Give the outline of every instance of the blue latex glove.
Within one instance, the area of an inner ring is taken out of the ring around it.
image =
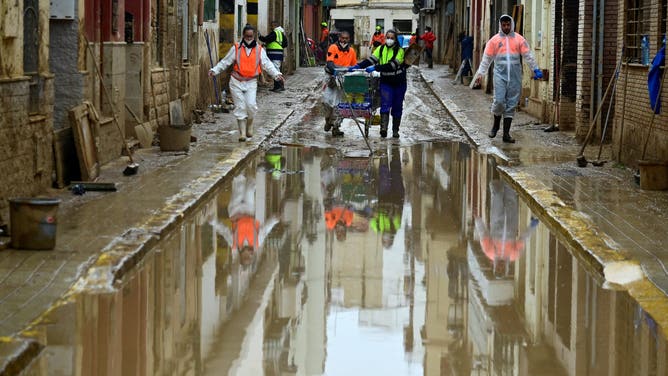
[[[375,71],[375,66],[372,65],[368,67],[364,70],[368,73],[372,73],[371,72]]]
[[[539,69],[534,69],[534,79],[542,79],[543,77],[542,71]]]
[[[352,72],[352,71],[360,68],[359,65],[356,65],[352,66],[348,68],[348,72]]]

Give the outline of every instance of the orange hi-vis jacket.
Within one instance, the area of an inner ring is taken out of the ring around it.
[[[379,46],[385,43],[385,35],[382,33],[375,34],[375,32],[373,36],[372,35],[371,44],[373,46]]]
[[[333,230],[339,221],[343,221],[346,227],[350,227],[352,223],[353,217],[353,212],[349,209],[342,207],[334,207],[332,210],[325,212],[326,229]]]
[[[356,65],[357,63],[356,53],[354,49],[349,47],[346,51],[343,51],[339,48],[338,43],[336,43],[329,46],[327,56],[327,61],[332,62],[338,67],[350,67]]]
[[[235,78],[241,81],[248,81],[256,78],[262,73],[261,62],[261,46],[258,45],[251,50],[250,54],[246,54],[246,48],[241,48],[240,43],[235,43],[235,54],[236,56],[232,74]]]
[[[259,222],[250,216],[244,216],[235,221],[233,226],[234,230],[234,236],[232,248],[235,249],[240,249],[245,246],[256,247],[259,233],[260,226]]]

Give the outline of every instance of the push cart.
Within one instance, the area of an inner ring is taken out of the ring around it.
[[[379,81],[379,77],[376,72],[368,73],[363,70],[356,70],[352,72],[342,71],[337,70],[336,75],[338,86],[342,89],[343,93],[342,101],[338,105],[336,109],[340,117],[345,118],[353,119],[359,126],[358,119],[364,119],[364,137],[368,139],[370,126],[380,124],[380,116],[374,112],[380,107]]]

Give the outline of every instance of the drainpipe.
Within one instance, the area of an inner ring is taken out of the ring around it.
[[[590,109],[589,118],[590,124],[594,116],[595,100],[596,95],[595,90],[596,74],[595,70],[596,52],[597,54],[596,45],[597,25],[596,15],[598,7],[598,3],[597,0],[593,0],[593,12],[592,21],[593,25],[592,36],[591,62],[590,83]]]
[[[600,106],[602,99],[602,88],[604,76],[603,65],[603,61],[604,53],[603,55],[604,41],[604,25],[605,0],[600,0],[601,3],[599,9],[600,14],[599,17],[599,34],[597,44],[598,42],[598,65],[597,70],[598,74],[597,85],[597,95],[598,99],[597,102]]]

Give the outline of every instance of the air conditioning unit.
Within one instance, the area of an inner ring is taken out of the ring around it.
[[[422,0],[422,6],[421,10],[424,11],[431,11],[435,10],[435,0]]]

